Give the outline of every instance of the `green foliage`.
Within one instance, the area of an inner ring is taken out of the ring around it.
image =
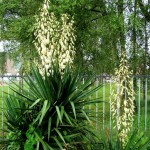
[[[10,144],[8,145],[7,149],[10,150],[20,150],[20,144],[17,140],[19,136],[20,138],[20,134],[21,132],[16,129],[16,132],[10,131],[6,138],[8,140],[12,139],[10,140],[12,140]],[[18,131],[18,132],[17,133],[17,131]]]
[[[9,41],[8,45],[6,48],[7,51],[10,51],[10,54],[14,62],[20,63],[21,62],[23,70],[25,70],[24,72],[28,72],[26,70],[29,70],[29,62],[33,63],[34,58],[38,57],[33,47],[33,43],[32,42],[34,38],[33,33],[33,26],[35,22],[35,20],[34,16],[38,10],[42,1],[39,0],[35,1],[31,0],[27,0],[21,1],[23,0],[9,0],[9,3],[7,0],[3,0],[1,4],[0,5],[0,15],[1,35],[1,40],[4,41]]]
[[[147,137],[145,133],[142,133],[138,134],[138,130],[134,130],[131,134],[131,135],[128,141],[125,146],[123,146],[121,140],[120,142],[119,138],[115,139],[117,138],[113,138],[110,140],[108,139],[104,136],[103,135],[104,150],[147,150],[148,147],[149,149],[150,143],[150,138]]]
[[[0,52],[0,74],[4,74],[6,71],[6,57],[7,59],[6,54],[7,56],[6,52]]]
[[[91,95],[101,87],[89,88],[92,84],[91,79],[87,80],[85,84],[81,84],[81,79],[78,73],[72,71],[71,72],[67,66],[63,74],[60,73],[58,67],[54,66],[53,71],[48,76],[46,72],[43,77],[39,72],[38,69],[33,67],[32,72],[32,76],[28,76],[25,79],[26,84],[29,86],[29,91],[25,89],[21,89],[22,92],[19,92],[13,88],[14,92],[16,92],[17,96],[12,95],[7,99],[6,106],[6,123],[8,132],[13,132],[16,138],[11,138],[11,136],[8,140],[0,141],[3,142],[8,143],[8,146],[15,142],[19,143],[20,149],[38,149],[42,150],[55,149],[92,149],[93,144],[97,142],[97,138],[93,131],[92,123],[96,122],[91,112],[95,110],[89,110],[85,105],[94,104],[100,102],[99,100],[95,99],[90,100],[89,97]]]
[[[27,132],[26,133],[26,137],[27,139],[24,145],[24,150],[34,150],[34,148],[36,145],[36,139],[34,133],[33,135],[35,128],[31,125],[29,125],[29,128]]]
[[[134,1],[125,1],[124,4],[121,0],[116,3],[116,1],[112,1],[108,4],[107,1],[95,0],[51,0],[49,12],[54,12],[58,15],[58,19],[63,13],[67,13],[74,17],[76,24],[77,33],[76,50],[76,66],[78,66],[78,62],[82,62],[83,70],[86,74],[91,68],[87,66],[92,66],[92,70],[97,74],[104,73],[113,74],[114,68],[118,66],[121,52],[121,47],[125,47],[126,44],[129,52],[129,58],[132,65],[134,69],[134,73],[136,73],[140,67],[143,71],[146,67],[140,66],[138,55],[140,55],[143,61],[146,61],[142,64],[148,64],[148,59],[146,60],[140,53],[141,49],[146,49],[144,46],[148,41],[149,36],[147,33],[147,40],[146,38],[146,32],[149,33],[149,24],[146,24],[147,17],[149,4],[143,4],[142,0]],[[21,56],[23,67],[26,71],[30,65],[29,60],[33,63],[33,58],[36,58],[37,56],[34,52],[33,45],[32,41],[36,39],[33,34],[33,26],[35,22],[34,16],[38,14],[39,9],[44,1],[45,0],[35,0],[37,1],[29,0],[10,0],[2,0],[0,7],[0,23],[3,27],[1,37],[2,40],[15,40],[21,44],[17,47],[17,51],[14,48],[12,52],[18,55],[12,55],[15,57]],[[85,56],[92,56],[91,60],[84,60]],[[147,54],[147,58],[149,58],[149,54],[145,51]],[[11,48],[13,46],[9,43]],[[145,16],[144,18],[141,16]],[[148,30],[145,32],[144,30]]]
[[[0,24],[5,25],[5,28],[2,28],[2,36],[1,38],[5,40],[15,40],[25,42],[32,42],[33,35],[32,32],[34,22],[34,18],[33,15],[37,12],[41,2],[39,1],[26,0],[22,2],[21,0],[11,0],[8,2],[7,0],[3,0],[3,1],[0,7],[1,7],[0,11],[1,17]],[[7,30],[4,29],[7,28]]]

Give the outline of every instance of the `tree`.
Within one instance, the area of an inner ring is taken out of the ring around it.
[[[8,0],[3,0],[0,6],[0,23],[2,27],[1,38],[1,40],[6,41],[8,41],[7,51],[9,51],[9,54],[16,60],[20,62],[20,60],[22,65],[21,69],[22,68],[21,72],[27,70],[29,67],[32,60],[33,63],[33,58],[37,56],[36,53],[35,49],[32,42],[33,40],[33,25],[35,21],[34,16],[38,10],[39,6],[40,6],[41,2],[40,0],[36,1],[28,0],[20,1],[22,0],[12,0],[6,1]]]
[[[0,52],[0,75],[4,74],[6,71],[6,60],[7,56],[6,52]]]
[[[139,8],[140,6],[141,11],[144,16],[146,20],[146,21],[150,22],[150,12],[149,14],[150,5],[148,4],[145,6],[143,2],[141,1],[143,0],[137,0],[138,2]]]
[[[144,28],[145,20],[147,20],[147,31],[148,33],[149,22],[143,13],[143,9],[145,9],[147,13],[149,10],[149,4],[146,5],[140,0],[131,1],[119,0],[112,1],[96,0],[91,1],[87,0],[74,0],[70,1],[66,0],[51,0],[49,12],[54,12],[59,19],[62,13],[67,13],[74,17],[77,34],[76,47],[76,52],[75,65],[78,66],[80,61],[83,71],[87,74],[91,70],[95,72],[95,74],[103,74],[101,73],[114,74],[114,68],[118,67],[121,57],[121,51],[126,50],[127,52],[128,58],[133,67],[134,74],[140,73],[138,71],[140,61],[136,55],[141,55],[141,49],[144,49],[143,44],[145,44],[144,35]],[[38,12],[41,7],[43,0],[39,0],[35,1],[31,0],[24,0],[23,2],[20,0],[8,0],[10,1],[3,0],[3,2],[0,6],[0,24],[3,25],[2,39],[9,40],[13,41],[17,46],[16,50],[11,49],[11,52],[15,58],[18,56],[22,58],[22,63],[26,66],[22,68],[28,68],[29,62],[33,62],[33,58],[37,58],[37,54],[32,42],[35,38],[33,33],[34,31],[33,27],[35,23],[35,19],[34,17]],[[140,60],[145,58],[140,56]],[[149,39],[149,35],[147,35],[147,40]],[[147,54],[148,59],[150,54]],[[11,43],[9,47],[12,47]]]

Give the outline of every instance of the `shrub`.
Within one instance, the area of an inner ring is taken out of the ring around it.
[[[81,84],[81,79],[78,72],[70,71],[69,67],[66,67],[63,74],[59,72],[59,67],[54,65],[53,72],[49,73],[48,75],[46,71],[43,77],[37,68],[33,67],[32,72],[32,77],[28,75],[25,79],[25,83],[28,85],[29,89],[23,88],[19,93],[17,89],[11,88],[16,94],[16,96],[11,95],[6,101],[6,122],[8,135],[6,140],[1,141],[3,144],[5,141],[7,149],[11,149],[15,146],[19,149],[32,150],[37,149],[41,150],[64,149],[87,149],[85,150],[92,149],[93,145],[97,142],[97,138],[93,131],[92,122],[95,122],[95,117],[92,116],[94,110],[89,110],[86,105],[94,104],[100,102],[99,100],[95,99],[90,100],[89,97],[91,95],[101,87],[89,88],[92,84],[92,78],[88,80],[83,84]]]

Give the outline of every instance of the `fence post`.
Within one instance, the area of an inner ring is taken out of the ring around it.
[[[138,82],[138,93],[139,91],[138,96],[138,134],[140,130],[140,112],[141,114],[140,110],[141,112],[140,107],[141,93],[141,81],[139,77]]]
[[[96,103],[96,131],[99,131],[98,130],[98,103]],[[97,76],[95,82],[96,80],[96,87],[98,87],[98,78]],[[96,99],[98,99],[98,91],[96,91]],[[99,132],[97,132],[97,133],[98,133]]]
[[[104,76],[103,79],[103,131],[105,127],[105,107],[106,93],[106,81]]]
[[[3,76],[2,79],[2,138],[4,138],[4,85]]]
[[[144,92],[145,96],[145,132],[147,129],[147,102],[148,98],[147,87],[147,77],[145,80],[145,94]]]
[[[110,94],[109,92],[110,96],[110,125],[109,123],[110,127],[110,142],[112,139],[112,93],[113,95],[112,90],[112,79],[110,77]]]

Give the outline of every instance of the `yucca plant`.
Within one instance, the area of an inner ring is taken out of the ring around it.
[[[45,72],[44,76],[40,74],[38,69],[35,67],[32,68],[32,76],[28,76],[24,79],[29,88],[29,91],[25,88],[20,90],[19,93],[17,89],[11,88],[16,94],[16,96],[11,95],[6,102],[6,122],[8,135],[6,140],[1,141],[3,144],[5,141],[7,149],[13,150],[14,144],[16,147],[14,149],[37,150],[44,150],[75,149],[84,150],[93,149],[93,144],[97,143],[97,138],[94,134],[92,124],[94,124],[95,119],[95,115],[94,110],[90,110],[85,106],[101,102],[97,99],[90,100],[89,97],[91,95],[101,87],[89,88],[92,84],[91,79],[87,80],[83,85],[81,82],[81,78],[77,72],[70,71],[69,67],[66,67],[63,74],[59,72],[59,67],[55,65],[50,73]]]
[[[112,138],[111,140],[106,138],[104,134],[102,135],[104,135],[103,138],[103,148],[101,149],[106,150],[149,150],[150,148],[150,138],[147,137],[145,133],[142,133],[138,134],[138,130],[137,129],[133,131],[130,136],[125,146],[124,144],[123,144],[119,137],[117,138]]]

